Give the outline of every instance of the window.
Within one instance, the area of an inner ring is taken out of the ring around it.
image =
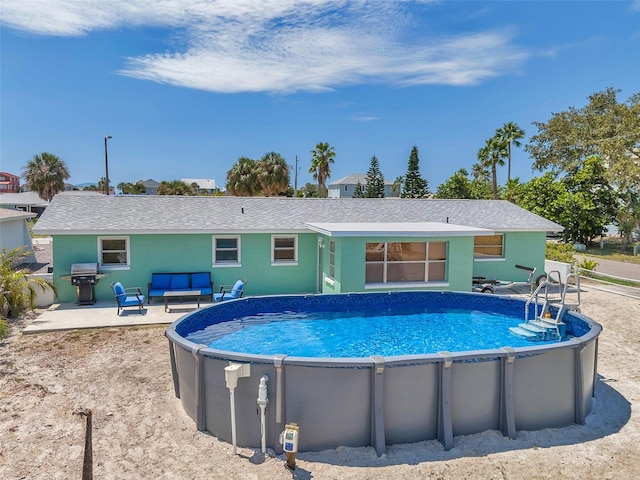
[[[98,237],[99,260],[100,268],[107,269],[127,268],[130,266],[129,259],[129,237]]]
[[[446,242],[380,242],[380,243],[366,243],[365,270],[365,284],[385,283],[418,283],[446,281],[446,258],[447,246]]]
[[[233,266],[238,266],[240,263],[240,237],[213,237],[213,264],[217,266],[222,266],[226,265]]]
[[[335,241],[330,241],[329,244],[329,277],[333,279],[335,278]]]
[[[295,264],[297,261],[297,236],[272,236],[272,264]]]
[[[478,259],[487,258],[504,258],[504,234],[495,234],[497,235],[485,236],[476,236],[474,239],[474,258]]]

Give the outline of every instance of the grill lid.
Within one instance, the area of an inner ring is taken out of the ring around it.
[[[98,263],[77,263],[71,265],[71,275],[89,275],[93,274],[93,275],[97,274],[98,270]]]

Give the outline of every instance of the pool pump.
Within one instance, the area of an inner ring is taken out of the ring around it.
[[[285,430],[280,434],[280,441],[283,445],[283,449],[286,455],[287,462],[285,466],[290,470],[294,470],[296,467],[295,458],[298,451],[299,437],[299,426],[295,423],[290,423],[285,426]]]

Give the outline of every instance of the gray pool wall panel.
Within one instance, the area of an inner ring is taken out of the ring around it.
[[[224,368],[231,362],[251,364],[251,376],[240,378],[235,393],[237,444],[242,447],[259,448],[261,441],[257,402],[258,386],[262,375],[268,375],[267,391],[269,402],[266,409],[266,445],[281,454],[279,436],[288,422],[296,422],[300,428],[300,451],[317,451],[340,446],[372,446],[380,456],[388,445],[438,439],[448,449],[453,448],[453,436],[496,430],[515,439],[517,430],[535,430],[581,423],[591,410],[594,391],[599,325],[579,313],[572,313],[565,318],[569,328],[584,334],[580,339],[549,345],[480,351],[381,358],[330,359],[278,356],[248,355],[216,350],[187,341],[177,330],[187,331],[179,320],[166,330],[172,352],[172,369],[176,391],[188,416],[194,420],[198,429],[209,432],[223,441],[231,442],[230,395],[225,383]],[[494,296],[484,296],[499,300],[499,307],[523,308],[523,301],[510,299],[505,303]],[[241,312],[242,301],[234,301],[233,311]],[[201,325],[186,316],[191,329]],[[443,304],[446,295],[431,295]],[[252,309],[262,301],[251,298]],[[286,305],[284,299],[278,298],[278,305]],[[278,379],[283,392],[278,396]],[[321,298],[312,298],[317,305]],[[379,297],[369,302],[381,302]]]

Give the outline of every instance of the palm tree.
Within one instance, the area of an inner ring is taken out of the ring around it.
[[[334,163],[335,152],[333,147],[326,143],[321,142],[316,145],[314,150],[311,151],[312,155],[311,166],[308,173],[313,173],[313,179],[318,181],[318,189],[320,197],[327,197],[326,179],[330,177],[330,165]]]
[[[524,138],[525,133],[518,125],[513,122],[507,122],[495,132],[507,145],[508,168],[507,177],[507,182],[511,181],[511,146],[512,144],[517,147],[521,147],[520,139]]]
[[[475,163],[472,167],[472,178],[477,180],[481,180],[483,181],[488,179],[489,177],[489,172],[486,167],[481,163]]]
[[[252,196],[259,193],[259,185],[256,176],[256,164],[255,160],[245,157],[240,157],[238,160],[227,173],[226,189],[230,195],[239,196]]]
[[[180,195],[184,196],[193,195],[194,193],[191,186],[180,180],[174,180],[170,181],[162,181],[157,189],[157,195]]]
[[[273,152],[268,152],[256,164],[257,171],[256,175],[259,183],[262,189],[262,193],[266,196],[276,196],[287,190],[290,181],[289,172],[289,167],[284,158],[279,153]]]
[[[404,182],[404,176],[397,176],[392,185],[390,190],[391,196],[400,196],[402,192],[402,186]]]
[[[61,160],[58,156],[45,152],[36,155],[26,164],[21,175],[25,178],[27,186],[30,190],[37,192],[42,199],[50,202],[57,193],[64,190],[64,183],[70,176],[65,162]]]
[[[54,284],[46,280],[29,275],[30,271],[18,267],[30,253],[25,247],[18,247],[8,252],[5,247],[0,254],[0,325],[5,319],[18,317],[28,309],[32,310],[35,309],[36,287],[43,290],[52,289],[57,296],[57,290]]]
[[[483,167],[492,169],[491,170],[493,189],[493,196],[496,201],[499,197],[498,195],[497,178],[497,165],[504,166],[504,159],[507,155],[507,149],[506,144],[500,136],[496,135],[495,136],[487,140],[485,146],[478,151],[477,157]]]

